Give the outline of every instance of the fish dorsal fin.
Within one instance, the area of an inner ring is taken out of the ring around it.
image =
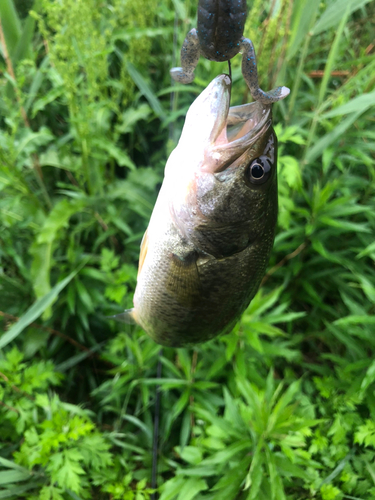
[[[119,322],[125,323],[128,324],[136,324],[136,321],[134,317],[134,309],[130,309],[126,310],[122,313],[115,315],[106,317],[109,319],[113,319]]]
[[[142,239],[141,245],[140,248],[140,254],[139,259],[138,272],[137,277],[140,273],[144,263],[148,251],[149,241],[148,234],[148,230],[147,228]]]

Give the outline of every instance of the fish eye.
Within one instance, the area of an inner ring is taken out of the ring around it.
[[[272,163],[269,157],[263,155],[254,159],[250,164],[247,169],[247,177],[250,182],[254,184],[262,184],[267,181],[271,173],[272,167]]]
[[[260,162],[253,162],[251,166],[251,176],[255,179],[260,179],[264,176],[264,172],[265,173],[263,164]]]

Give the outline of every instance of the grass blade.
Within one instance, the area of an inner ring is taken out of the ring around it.
[[[18,42],[15,47],[14,51],[13,60],[13,64],[15,64],[19,61],[27,57],[31,58],[33,53],[32,40],[34,33],[36,22],[35,18],[29,14],[24,23],[22,30],[20,34]],[[36,0],[33,7],[35,9],[37,6],[38,0]]]
[[[56,371],[61,372],[65,372],[85,359],[91,356],[103,346],[104,342],[102,342],[91,349],[82,353],[76,354],[78,355],[73,356],[55,367]]]
[[[305,163],[311,163],[322,154],[324,150],[332,144],[341,137],[344,133],[357,119],[362,113],[362,110],[357,112],[350,115],[329,133],[321,137],[307,152],[305,159]]]
[[[11,483],[15,483],[26,480],[26,479],[30,478],[31,474],[29,472],[25,472],[17,470],[8,470],[4,471],[0,471],[0,486]]]
[[[354,112],[359,111],[363,112],[370,108],[370,107],[375,105],[375,91],[373,92],[357,96],[345,104],[322,115],[324,119],[351,113]]]
[[[17,337],[23,330],[40,316],[48,307],[52,305],[60,293],[76,275],[83,266],[83,264],[63,280],[57,284],[45,295],[36,301],[19,320],[19,321],[10,328],[0,339],[0,349],[2,349]],[[85,264],[88,263],[86,259]]]
[[[45,70],[49,64],[49,57],[47,54],[43,60],[41,64],[32,81],[28,95],[28,98],[25,104],[24,109],[27,114],[36,97],[42,84],[45,77]]]
[[[311,38],[309,31],[316,17],[319,6],[319,2],[312,2],[308,0],[300,0],[294,9],[294,16],[291,29],[291,33],[288,46],[287,59],[289,60],[295,56],[295,55],[301,47],[304,39]]]
[[[0,465],[2,465],[4,467],[14,469],[24,473],[28,472],[28,469],[25,468],[16,463],[6,459],[2,457],[0,457]]]
[[[310,128],[306,145],[304,163],[307,163],[318,157],[321,152],[339,136],[335,134],[343,123],[329,134],[325,134],[320,141],[320,148],[323,143],[324,145],[323,149],[318,154],[319,148],[313,147],[314,155],[311,155],[311,150],[309,151],[310,146],[314,139],[317,126],[319,121],[320,109],[327,91],[328,84],[340,45],[345,26],[349,16],[349,7],[347,7],[345,12],[341,19],[340,25],[338,29],[327,60],[317,102],[316,109]],[[355,121],[349,122],[349,124],[347,128]]]
[[[154,111],[157,116],[163,120],[165,120],[166,116],[165,112],[159,100],[142,76],[132,64],[128,62],[126,65],[130,75],[140,91],[148,101],[151,107]]]
[[[66,489],[65,492],[74,500],[82,500],[81,497],[80,497],[75,493],[69,489]]]
[[[322,102],[327,91],[328,82],[331,77],[331,73],[336,60],[337,55],[344,29],[349,16],[350,10],[348,6],[345,12],[341,19],[341,21],[334,40],[333,44],[329,53],[328,59],[325,67],[323,79],[321,84],[320,89],[318,100],[318,108]]]
[[[322,32],[330,28],[337,26],[341,20],[340,13],[345,13],[347,8],[349,15],[355,11],[362,7],[372,0],[336,0],[336,2],[332,3],[324,12],[317,22],[312,31],[314,35]]]
[[[11,484],[7,487],[11,489],[5,489],[0,491],[0,499],[4,499],[8,498],[15,499],[25,498],[23,494],[27,491],[31,489],[38,488],[40,487],[40,483],[36,482],[29,482],[21,486],[16,486],[12,484]]]
[[[300,21],[297,25],[296,34],[294,40],[289,47],[287,58],[289,60],[296,54],[302,42],[303,38],[305,38],[299,60],[296,74],[291,91],[289,102],[288,113],[286,119],[287,123],[289,121],[294,112],[297,97],[302,78],[305,61],[308,55],[308,51],[312,36],[312,32],[308,29],[315,21],[318,9],[317,2],[307,2],[306,11],[302,9]],[[300,29],[299,25],[300,23],[307,28],[307,31]],[[306,31],[308,32],[306,36]]]
[[[0,0],[0,18],[9,54],[12,58],[21,35],[21,25],[16,9],[12,0]]]
[[[351,459],[354,454],[355,450],[354,447],[339,463],[332,472],[329,476],[328,476],[320,483],[319,488],[324,484],[328,484],[332,482],[340,473],[344,468],[346,463]]]

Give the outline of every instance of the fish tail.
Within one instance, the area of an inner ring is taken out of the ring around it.
[[[115,315],[111,316],[107,316],[108,319],[113,319],[120,322],[128,324],[136,324],[136,321],[134,315],[134,308],[130,309],[127,309],[122,313]]]

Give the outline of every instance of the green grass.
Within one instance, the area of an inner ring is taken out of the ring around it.
[[[75,0],[26,2],[2,0],[0,4],[0,409],[0,499],[76,500],[80,499],[149,500],[156,384],[161,386],[161,412],[158,480],[160,500],[330,500],[375,498],[375,241],[375,122],[374,2],[359,0],[252,2],[244,34],[254,39],[263,89],[282,84],[291,88],[290,97],[274,106],[274,121],[279,141],[279,222],[271,263],[258,293],[231,334],[192,349],[162,349],[163,380],[155,380],[159,348],[142,330],[109,322],[105,317],[131,307],[136,278],[139,244],[153,208],[167,157],[178,139],[188,107],[205,86],[226,66],[201,59],[192,85],[178,86],[171,104],[169,68],[176,65],[184,36],[196,23],[196,2],[141,0]],[[237,56],[233,61],[233,105],[249,99]]]

